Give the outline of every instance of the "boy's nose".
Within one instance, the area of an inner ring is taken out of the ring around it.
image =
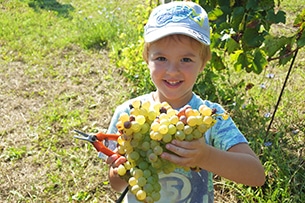
[[[171,74],[175,74],[175,73],[179,72],[179,70],[178,65],[174,63],[170,63],[167,67],[167,73]]]

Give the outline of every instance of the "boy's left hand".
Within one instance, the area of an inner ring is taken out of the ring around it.
[[[173,153],[163,152],[161,156],[162,158],[167,160],[178,165],[185,167],[195,167],[199,165],[199,163],[203,163],[207,158],[209,155],[209,148],[207,144],[205,143],[205,139],[204,137],[200,138],[201,139],[190,141],[184,141],[174,140],[170,143],[166,144],[166,148]]]

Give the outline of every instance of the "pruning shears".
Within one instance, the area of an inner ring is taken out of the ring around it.
[[[107,134],[100,132],[94,135],[90,135],[85,133],[78,130],[75,130],[73,131],[83,136],[75,136],[73,137],[82,140],[87,141],[93,144],[93,145],[98,152],[101,152],[106,155],[109,156],[116,154],[119,156],[121,155],[119,154],[114,152],[108,148],[108,140],[117,140],[120,135],[116,134]]]
[[[108,140],[117,140],[120,135],[116,134],[107,134],[100,132],[95,135],[90,135],[85,133],[78,130],[75,130],[73,131],[83,136],[74,136],[74,138],[75,138],[86,141],[91,142],[97,151],[102,153],[108,156],[110,156],[114,154],[117,154],[118,156],[122,156],[119,154],[114,152],[108,148]],[[123,200],[129,189],[128,190],[128,186],[127,186],[119,198],[116,202],[117,203],[121,203]]]

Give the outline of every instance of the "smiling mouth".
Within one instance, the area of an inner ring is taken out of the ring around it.
[[[182,83],[182,81],[172,81],[164,80],[165,82],[171,86],[176,86]]]

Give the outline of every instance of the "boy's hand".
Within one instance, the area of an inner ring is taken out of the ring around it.
[[[117,167],[122,164],[126,162],[127,161],[125,157],[123,156],[119,156],[116,154],[112,154],[114,155],[109,156],[106,161],[106,162],[112,169],[112,174],[116,176],[119,176],[117,171]]]
[[[174,154],[163,152],[161,156],[163,158],[178,165],[186,167],[194,167],[198,166],[199,163],[201,163],[206,160],[209,155],[209,148],[205,142],[205,138],[204,137],[200,138],[201,139],[190,141],[184,141],[174,140],[170,143],[167,144],[166,147],[169,151],[173,152]]]

